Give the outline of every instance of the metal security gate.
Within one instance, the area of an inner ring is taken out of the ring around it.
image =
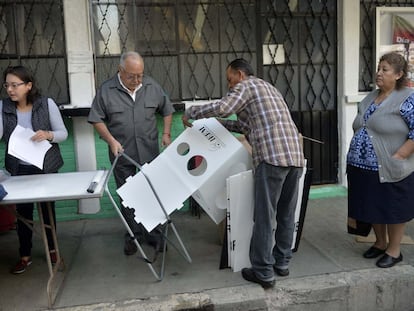
[[[146,71],[161,83],[174,101],[220,98],[226,92],[225,67],[233,58],[242,57],[248,59],[257,70],[257,75],[272,83],[280,89],[286,100],[297,124],[303,135],[324,141],[323,146],[305,140],[305,152],[313,171],[313,184],[333,183],[337,182],[338,140],[337,117],[337,50],[337,0],[257,0],[222,1],[214,0],[160,0],[156,1],[138,0],[90,0],[94,36],[97,86],[116,71],[120,52],[128,50],[137,50],[145,56]],[[69,103],[63,20],[63,6],[61,1],[47,0],[0,0],[0,68],[2,72],[7,65],[23,64],[31,68],[37,78],[43,93],[54,98],[58,104]],[[384,0],[376,1],[360,0],[361,27],[360,40],[360,72],[359,91],[366,91],[372,88],[373,67],[373,47],[375,8],[379,6],[414,6],[414,0]],[[0,96],[5,96],[5,90],[0,86]]]
[[[247,0],[231,1],[101,1],[93,1],[92,9],[95,39],[96,65],[98,85],[116,71],[120,53],[127,50],[138,50],[145,58],[145,71],[161,83],[174,101],[221,98],[227,91],[224,69],[233,58],[242,57],[250,61],[257,70],[257,75],[272,83],[281,90],[303,135],[325,141],[323,145],[311,143],[305,139],[305,152],[313,171],[313,184],[335,183],[337,179],[338,139],[337,128],[336,70],[337,66],[336,53],[336,0],[279,1],[251,1]]]
[[[63,16],[63,8],[62,1],[50,0],[26,0],[4,1],[0,1],[0,70],[2,74],[4,69],[11,65],[23,65],[31,69],[43,94],[52,97],[59,104],[67,104],[69,101],[69,93],[67,76],[65,42]],[[6,94],[4,88],[0,85],[0,96],[3,98]]]
[[[304,144],[305,155],[309,162],[309,166],[312,170],[313,184],[337,183],[338,153],[337,95],[337,0],[307,1],[261,1],[259,25],[263,52],[258,54],[258,61],[262,65],[262,76],[279,88],[288,104],[297,125],[304,136],[316,139],[324,142],[324,144],[315,143],[305,139]],[[272,55],[270,63],[267,59],[268,54]],[[273,46],[276,50],[271,54]]]

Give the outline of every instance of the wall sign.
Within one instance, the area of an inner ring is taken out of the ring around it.
[[[396,51],[405,57],[408,62],[408,70],[409,86],[414,88],[414,8],[410,7],[376,7],[376,34],[375,65],[377,66],[379,58],[384,54],[391,51]],[[373,72],[377,72],[375,67]]]

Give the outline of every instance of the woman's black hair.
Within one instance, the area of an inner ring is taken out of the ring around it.
[[[245,59],[240,58],[233,60],[227,67],[237,71],[238,70],[239,70],[243,72],[248,76],[250,76],[254,75],[253,70],[251,66]]]
[[[407,62],[404,57],[400,54],[396,52],[391,52],[385,54],[381,56],[379,62],[385,61],[390,64],[393,68],[395,73],[399,73],[401,72],[404,74],[396,81],[396,85],[395,87],[397,90],[407,85],[407,78],[408,66]]]
[[[20,79],[26,84],[30,82],[32,83],[32,87],[30,91],[28,92],[27,97],[27,101],[32,104],[35,100],[41,96],[40,92],[37,87],[33,76],[29,70],[26,67],[19,65],[15,66],[10,66],[6,68],[3,74],[3,81],[6,81],[7,75],[10,74],[17,76]]]

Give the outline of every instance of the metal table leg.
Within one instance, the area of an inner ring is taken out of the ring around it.
[[[52,287],[55,285],[55,278],[58,271],[64,271],[64,265],[62,257],[60,255],[59,247],[56,232],[56,228],[53,216],[52,206],[51,202],[47,202],[47,209],[50,221],[50,225],[46,225],[44,222],[44,219],[40,202],[38,202],[37,207],[41,229],[41,234],[44,245],[46,259],[48,266],[49,274],[49,278],[47,284],[48,307],[51,308],[53,305],[57,295],[60,286]],[[54,247],[57,257],[57,263],[53,266],[50,258],[48,242],[46,232],[47,228],[51,229]]]

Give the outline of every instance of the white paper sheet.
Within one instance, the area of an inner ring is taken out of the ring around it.
[[[44,159],[46,152],[50,149],[52,145],[46,140],[39,142],[32,141],[31,138],[35,133],[34,131],[28,128],[24,128],[19,125],[17,125],[15,129],[12,133],[10,137],[9,144],[8,153],[13,156],[31,164],[43,170],[43,165]]]

